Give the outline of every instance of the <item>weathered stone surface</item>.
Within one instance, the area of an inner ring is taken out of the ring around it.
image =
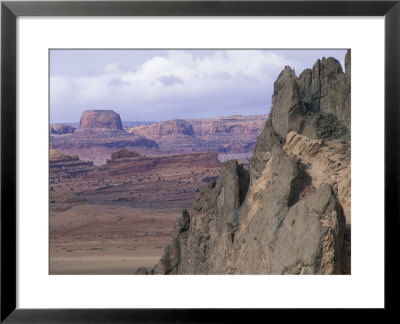
[[[287,66],[281,73],[274,85],[274,93],[272,97],[272,103],[271,114],[272,126],[275,132],[283,138],[290,130],[298,131],[301,125],[302,105],[301,103],[299,90],[296,79],[296,76],[293,70]]]
[[[350,258],[351,254],[351,168],[350,145],[347,141],[341,140],[324,141],[318,140],[312,140],[294,132],[288,134],[285,146],[283,148],[287,154],[295,158],[304,165],[307,165],[307,172],[310,176],[313,187],[318,187],[325,183],[329,184],[332,188],[342,208],[346,223],[346,228],[344,238],[344,244],[342,250],[342,266],[345,273],[351,273],[351,262]]]
[[[351,119],[350,100],[350,74],[343,73],[340,63],[334,58],[324,58],[315,63],[312,69],[307,69],[302,72],[298,78],[290,67],[287,67],[282,71],[274,85],[274,93],[272,97],[271,118],[272,127],[273,131],[283,139],[291,131],[295,131],[308,137],[314,139],[321,138],[325,139],[340,138],[346,138],[349,142],[350,138],[350,123]],[[346,63],[350,71],[350,55],[348,51]]]
[[[330,186],[324,185],[319,188],[310,196],[290,208],[282,224],[277,231],[275,245],[272,252],[272,263],[271,273],[290,274],[338,274],[342,273],[341,262],[341,250],[343,242],[344,223],[341,209]]]
[[[256,144],[253,155],[250,161],[250,168],[251,180],[256,179],[260,176],[266,164],[271,157],[271,150],[275,145],[279,145],[284,142],[280,136],[276,134],[272,126],[271,118],[268,119],[262,132],[258,138]]]
[[[156,274],[335,274],[350,273],[350,202],[351,196],[350,171],[350,74],[344,74],[340,65],[334,58],[318,60],[311,70],[306,70],[297,79],[292,69],[286,66],[275,83],[270,116],[256,144],[249,172],[235,161],[229,161],[223,165],[218,180],[199,194],[191,210],[176,223],[172,244],[167,247],[163,256],[151,273]],[[346,66],[350,64],[348,54]]]
[[[122,130],[122,124],[121,120],[120,115],[111,110],[85,110],[82,114],[80,121],[79,129],[89,129],[96,128],[115,129]]]
[[[196,199],[189,217],[189,213],[183,212],[183,217],[187,221],[177,220],[174,231],[173,242],[165,251],[164,256],[153,270],[153,274],[167,273],[172,274],[195,273],[217,273],[226,268],[225,251],[231,243],[232,236],[239,223],[239,215],[237,210],[247,190],[249,180],[246,171],[236,161],[232,160],[223,164],[220,176],[215,185],[203,190]]]
[[[325,114],[329,114],[333,115],[349,129],[351,120],[350,111],[350,75],[344,74],[340,64],[335,58],[324,58],[315,63],[311,71],[306,69],[299,77],[298,84],[304,106],[305,106],[305,112],[319,112]]]
[[[350,79],[351,77],[351,50],[349,50],[346,52],[345,61],[345,70],[346,76],[347,74]]]
[[[188,230],[190,225],[190,216],[187,210],[185,209],[183,210],[182,211],[182,217],[178,220],[179,222],[179,231],[180,233],[184,232]]]
[[[347,223],[351,223],[351,172],[350,144],[342,140],[323,141],[321,140],[313,140],[291,131],[287,136],[286,144],[282,147],[288,155],[293,157],[302,164],[307,166],[307,172],[310,176],[313,187],[319,187],[324,184],[328,184],[332,187],[342,206],[346,217]]]

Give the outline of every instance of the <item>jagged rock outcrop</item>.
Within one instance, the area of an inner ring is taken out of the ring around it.
[[[351,196],[350,169],[350,53],[346,57],[346,74],[342,70],[338,61],[333,58],[318,60],[312,68],[304,71],[298,78],[291,68],[286,67],[275,82],[270,115],[256,144],[249,171],[233,160],[223,164],[219,179],[198,195],[191,210],[183,212],[183,216],[175,224],[172,243],[167,247],[159,263],[151,270],[151,274],[335,274],[350,273],[350,202]]]
[[[73,132],[77,129],[74,127],[69,125],[63,124],[53,124],[51,125],[50,126],[50,134],[54,134],[57,135],[75,133]]]
[[[335,58],[324,58],[316,62],[311,70],[307,69],[300,74],[297,82],[306,113],[318,113],[324,115],[332,115],[336,117],[338,122],[342,123],[345,127],[350,128],[351,117],[350,102],[350,54],[347,54],[347,58],[346,73],[344,73],[340,64]]]

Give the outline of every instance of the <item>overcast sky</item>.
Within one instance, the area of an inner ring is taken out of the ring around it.
[[[245,115],[257,115],[269,112],[273,90],[273,84],[282,69],[287,65],[295,69],[297,76],[306,68],[311,68],[318,58],[327,57],[335,57],[343,65],[346,50],[50,50],[50,122],[74,122],[79,121],[82,111],[89,109],[110,109],[119,113],[123,121],[159,121],[177,118],[208,118],[238,114]]]

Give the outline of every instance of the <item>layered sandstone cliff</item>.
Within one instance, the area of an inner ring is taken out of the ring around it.
[[[350,95],[350,51],[346,56],[346,72],[342,71],[340,63],[334,58],[324,58],[316,62],[312,69],[307,69],[298,76],[289,66],[283,70],[274,84],[273,105],[268,119],[255,147],[249,171],[235,161],[229,161],[223,165],[219,179],[198,195],[190,211],[184,210],[182,217],[176,221],[172,242],[166,249],[160,261],[150,272],[154,274],[335,274],[350,273],[350,201],[351,197],[350,131],[351,122]]]
[[[96,169],[96,168],[91,161],[84,161],[80,160],[78,156],[74,155],[68,155],[53,149],[50,149],[49,156],[49,173],[50,183],[55,183],[55,181],[59,181],[66,178],[70,179],[79,176],[87,174]]]
[[[212,119],[178,119],[170,120],[150,125],[145,125],[134,127],[129,130],[130,133],[145,137],[156,142],[162,152],[168,154],[175,154],[195,152],[212,152],[219,153],[220,160],[227,160],[233,158],[249,158],[253,151],[257,137],[261,132],[268,115],[262,115],[260,116],[238,116],[220,117]]]

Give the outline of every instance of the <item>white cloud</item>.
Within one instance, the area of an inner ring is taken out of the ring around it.
[[[150,59],[134,70],[123,70],[116,61],[104,67],[103,71],[96,75],[73,77],[54,76],[50,78],[52,120],[60,119],[66,113],[64,109],[69,109],[70,118],[78,119],[82,111],[88,108],[113,109],[120,113],[124,120],[146,120],[164,119],[189,115],[194,114],[193,110],[199,110],[199,115],[215,110],[217,114],[222,115],[253,111],[256,105],[265,107],[260,113],[267,113],[267,104],[271,95],[272,86],[277,76],[284,66],[292,64],[282,56],[268,52],[255,50],[237,50],[217,51],[208,56],[196,57],[190,51],[176,50],[168,52],[166,57],[157,56]]]
[[[115,73],[119,71],[119,64],[116,62],[112,62],[114,63],[108,64],[108,65],[104,67],[104,72],[107,73]]]

